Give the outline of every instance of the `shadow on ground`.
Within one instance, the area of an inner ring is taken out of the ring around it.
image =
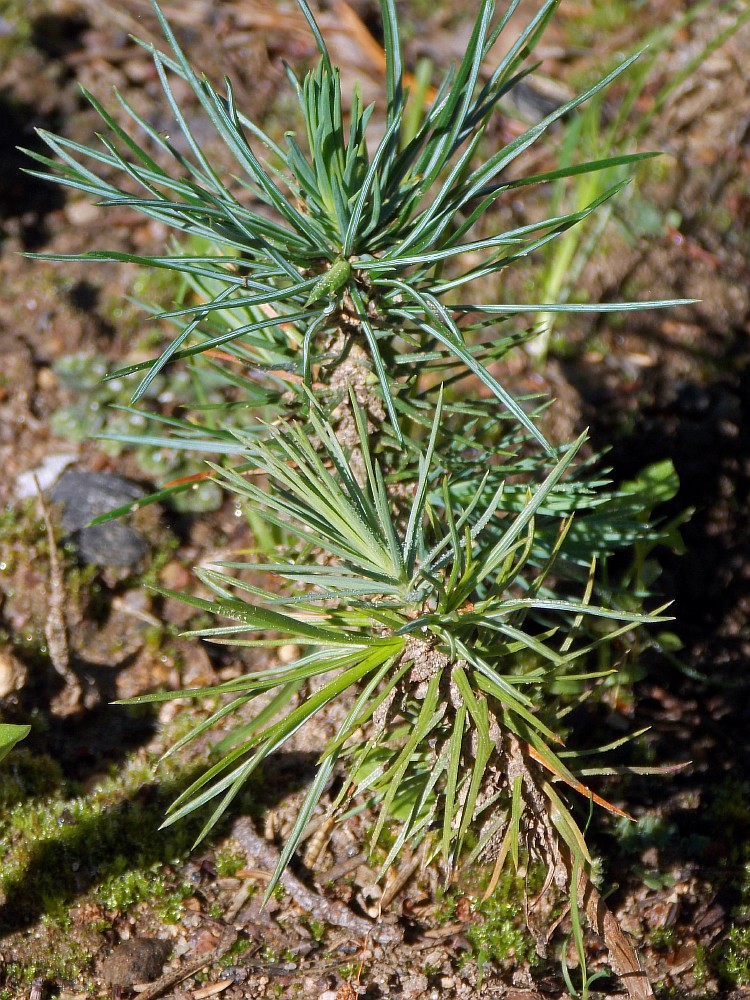
[[[16,830],[15,837],[29,839],[18,874],[4,880],[4,900],[0,910],[0,934],[10,934],[33,925],[42,915],[53,916],[70,907],[79,896],[115,877],[130,872],[148,877],[154,866],[188,856],[209,814],[205,809],[160,832],[168,805],[206,769],[202,766],[193,767],[170,780],[145,781],[123,798],[112,792],[112,802],[81,808],[75,800],[43,806],[43,817],[32,801],[23,803],[28,829]],[[315,754],[282,754],[268,766],[273,769],[273,781],[259,774],[232,806],[232,817],[271,807],[309,779],[317,759]],[[17,774],[27,767],[39,768],[39,758],[22,749],[2,767]],[[225,834],[231,817],[222,821],[203,845],[207,851]]]

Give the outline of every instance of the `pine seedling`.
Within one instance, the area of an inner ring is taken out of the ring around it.
[[[645,593],[623,593],[601,583],[595,567],[615,551],[660,534],[640,517],[653,501],[647,492],[618,493],[579,455],[583,440],[557,447],[539,430],[538,401],[517,400],[498,378],[496,362],[523,338],[508,325],[519,314],[634,310],[676,303],[524,304],[475,302],[470,295],[587,218],[622,189],[622,180],[576,210],[479,238],[476,225],[503,195],[579,175],[632,166],[649,153],[629,153],[513,179],[507,169],[538,139],[626,71],[632,58],[498,150],[489,149],[484,128],[508,91],[529,73],[528,59],[558,4],[547,0],[490,72],[491,51],[520,3],[513,0],[498,18],[493,0],[481,0],[465,56],[444,77],[424,112],[409,103],[394,0],[381,0],[385,57],[385,110],[374,140],[374,106],[364,107],[356,90],[345,108],[339,75],[307,1],[297,0],[320,49],[319,65],[302,79],[286,71],[304,122],[304,136],[277,143],[238,108],[229,80],[219,89],[196,73],[155,1],[154,8],[170,51],[149,50],[182,139],[180,148],[145,121],[120,94],[118,118],[87,93],[107,129],[94,149],[41,131],[55,158],[32,152],[41,176],[169,225],[180,241],[160,257],[90,251],[72,259],[118,261],[171,271],[184,278],[189,294],[158,317],[177,329],[160,356],[113,374],[140,375],[133,406],[165,365],[188,361],[224,378],[233,402],[184,417],[157,417],[157,430],[136,440],[213,456],[208,475],[235,495],[278,548],[250,565],[269,580],[266,588],[246,582],[247,562],[226,562],[196,571],[215,598],[177,597],[224,621],[193,635],[243,646],[299,645],[302,655],[213,688],[147,696],[141,700],[222,695],[221,705],[170,752],[233,717],[237,723],[217,747],[217,762],[173,803],[167,823],[209,806],[203,834],[210,832],[253,772],[308,722],[339,704],[337,730],[321,751],[316,772],[267,890],[273,891],[335,773],[341,776],[341,792],[328,808],[339,817],[355,802],[373,809],[373,845],[387,825],[393,836],[382,870],[395,860],[404,844],[424,841],[427,856],[441,864],[447,881],[466,857],[498,856],[488,892],[506,863],[519,867],[521,851],[545,862],[553,882],[579,895],[589,917],[591,857],[576,816],[575,798],[623,814],[582,782],[582,757],[567,747],[570,710],[612,672],[596,667],[603,648],[632,643],[635,627],[663,619],[642,609]],[[222,172],[207,155],[171,88],[175,77],[186,82],[235,164]],[[610,939],[614,971],[630,973],[632,995],[649,995],[635,956]],[[176,483],[153,494],[157,500],[186,485]]]

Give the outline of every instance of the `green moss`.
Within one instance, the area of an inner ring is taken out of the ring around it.
[[[744,859],[741,876],[738,880],[736,873],[732,879],[732,887],[739,892],[740,902],[732,914],[733,923],[724,939],[711,957],[713,965],[722,981],[733,988],[737,988],[750,985],[750,924],[747,919],[750,915],[750,860],[750,845],[747,841],[748,827],[744,827],[744,836],[737,851]],[[747,805],[731,797],[724,800],[724,807],[728,806],[731,801],[734,805],[736,818],[743,818],[747,812]],[[725,831],[729,834],[731,827],[728,826]]]
[[[480,900],[484,889],[472,886],[468,893],[471,897],[476,895],[472,905],[472,917],[466,928],[465,936],[472,946],[471,956],[475,959],[480,970],[488,962],[501,963],[512,958],[516,964],[537,964],[539,960],[534,947],[534,943],[523,921],[523,906],[524,882],[509,869],[502,875],[494,892],[488,900]],[[437,921],[442,925],[456,920],[456,906],[459,899],[468,892],[451,889],[444,897],[436,915]],[[484,871],[483,878],[487,877],[488,873]]]
[[[48,755],[36,755],[22,747],[15,751],[14,755],[6,760],[0,768],[0,831],[7,824],[8,811],[15,806],[28,800],[65,792],[66,784],[62,771],[58,762]]]
[[[274,888],[272,895],[273,898],[278,901],[282,901],[286,896],[287,892],[284,886],[279,882]]]
[[[310,918],[305,921],[314,941],[320,943],[324,938],[326,930],[326,925],[321,921],[314,918]]]
[[[0,563],[0,572],[11,572],[13,567],[8,561],[14,554],[10,549],[19,543],[30,549],[47,551],[46,529],[43,520],[40,516],[36,500],[28,499],[13,506],[9,505],[0,511],[0,540],[3,544],[3,563]]]
[[[716,793],[706,812],[705,820],[712,834],[712,842],[717,839],[728,847],[726,862],[726,886],[735,896],[737,901],[731,916],[732,922],[726,935],[719,945],[707,954],[701,954],[701,974],[705,980],[709,969],[718,975],[723,984],[734,989],[750,985],[750,854],[750,787],[747,782],[733,779],[727,781],[717,788]]]
[[[726,836],[730,836],[730,831],[741,839],[736,842],[743,842],[750,831],[750,785],[746,782],[730,780],[720,786],[711,807],[711,814]]]
[[[65,551],[67,558],[67,564],[65,572],[65,589],[66,597],[73,606],[80,607],[87,603],[97,602],[103,593],[99,577],[100,570],[97,566],[90,564],[79,564],[76,560],[75,546],[66,546]]]
[[[217,876],[222,877],[233,877],[246,863],[246,859],[241,855],[225,848],[217,852],[214,861]]]
[[[666,951],[673,947],[677,942],[676,930],[672,927],[660,927],[653,930],[649,936],[650,941],[653,948],[658,951]]]
[[[29,960],[11,961],[5,966],[3,984],[13,997],[25,995],[35,975],[52,980],[74,981],[82,989],[98,933],[111,923],[102,917],[102,928],[86,927],[95,936],[81,943],[71,931],[70,904],[85,895],[108,911],[123,913],[147,903],[164,923],[174,923],[182,917],[184,900],[195,889],[180,877],[178,866],[188,857],[202,821],[202,816],[159,833],[167,805],[196,776],[191,764],[173,759],[165,770],[165,786],[155,789],[153,760],[143,752],[137,753],[86,793],[76,784],[66,780],[56,761],[25,749],[8,758],[0,769],[0,894],[3,898],[4,925],[0,932],[10,934],[32,924],[40,929],[40,944]],[[227,852],[222,864],[229,870],[235,862]]]
[[[153,550],[148,566],[144,572],[134,578],[133,584],[146,587],[156,587],[160,585],[159,574],[166,564],[171,561],[179,547],[179,539],[170,531],[162,529],[159,533],[159,544],[157,549]],[[161,637],[162,629],[156,629],[157,634]]]
[[[8,32],[0,35],[0,60],[4,62],[30,45],[32,34],[32,18],[35,8],[26,0],[5,0],[3,7],[3,19],[9,28]]]
[[[161,919],[166,924],[170,924],[175,925],[181,922],[185,911],[184,905],[184,900],[193,894],[193,888],[187,883],[183,882],[178,885],[177,889],[165,895],[162,904],[157,908]]]
[[[124,912],[139,902],[147,900],[156,901],[165,895],[165,885],[158,863],[148,871],[131,870],[129,860],[121,854],[111,862],[114,872],[94,891],[94,899],[109,910]]]
[[[710,974],[710,970],[707,953],[705,947],[700,943],[696,945],[695,960],[692,970],[695,983],[698,988],[702,987],[708,979]]]
[[[238,937],[219,962],[220,967],[225,967],[237,964],[238,959],[250,949],[252,943],[248,938]]]
[[[487,961],[498,962],[512,958],[518,963],[535,964],[536,958],[533,942],[519,917],[522,913],[522,883],[510,874],[501,880],[494,894],[487,900],[477,904],[474,911],[480,918],[467,929],[466,936],[472,945],[480,970]]]
[[[733,927],[729,932],[720,950],[717,963],[717,969],[722,979],[729,985],[735,988],[750,985],[750,927],[744,926],[742,927]]]
[[[686,1000],[686,994],[683,988],[670,987],[665,989],[661,983],[657,982],[655,986],[658,997],[662,1000]],[[689,995],[689,1000],[717,1000],[718,995],[714,992],[706,993],[691,993]]]
[[[272,964],[274,964],[278,962],[280,958],[280,953],[270,946],[266,944],[260,950],[259,955],[262,961]]]
[[[26,963],[18,962],[10,962],[5,965],[3,971],[6,983],[10,983],[16,992],[11,989],[0,992],[0,997],[8,996],[14,1000],[19,996],[18,990],[26,991],[31,985],[34,979],[40,976],[47,980],[59,980],[76,981],[79,986],[89,985],[82,981],[82,972],[90,967],[94,956],[90,949],[73,940],[65,940],[64,935],[60,934],[55,938],[60,944],[53,949],[45,949],[43,955]]]

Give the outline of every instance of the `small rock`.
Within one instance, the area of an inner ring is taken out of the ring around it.
[[[411,972],[406,976],[405,980],[402,984],[403,993],[404,997],[417,997],[422,996],[427,992],[429,985],[428,977],[423,972]]]
[[[128,59],[125,63],[123,68],[130,82],[136,84],[144,84],[154,79],[156,72],[153,63],[150,59]]]
[[[22,689],[25,685],[27,678],[27,669],[8,649],[0,648],[0,698],[4,698],[14,692]]]
[[[178,591],[185,590],[191,582],[191,575],[188,569],[181,563],[177,560],[170,560],[163,568],[158,576],[161,584],[168,589]]]
[[[280,646],[277,652],[277,656],[281,664],[287,665],[293,662],[301,656],[301,647],[295,644],[285,644]]]
[[[214,669],[204,646],[196,641],[175,644],[178,652],[182,654],[183,661],[181,679],[181,686],[188,687],[196,687],[213,685],[219,681],[218,675]]]
[[[111,603],[109,615],[104,623],[85,619],[75,630],[71,637],[71,644],[76,653],[88,663],[113,667],[122,665],[144,646],[146,629],[152,621],[158,623],[150,614],[150,597],[145,591],[133,589],[115,597]]]
[[[69,223],[75,226],[84,226],[92,223],[96,221],[100,218],[100,207],[86,199],[80,199],[67,203],[65,210],[65,214]]]
[[[150,982],[158,978],[172,947],[170,942],[156,938],[139,938],[125,941],[118,945],[108,957],[101,963],[100,970],[103,979],[111,985],[128,986]]]
[[[225,976],[237,984],[244,982],[248,978],[249,970],[240,966],[232,965],[224,968],[223,972]]]
[[[58,385],[58,378],[54,371],[48,367],[42,367],[37,373],[37,386],[40,391],[45,392],[54,390]]]
[[[220,930],[214,927],[202,926],[192,934],[188,940],[189,950],[190,954],[194,957],[199,957],[211,954],[216,948],[219,943],[221,936]]]
[[[58,479],[65,469],[77,460],[77,454],[66,453],[46,456],[38,467],[32,470],[22,473],[17,477],[15,485],[15,495],[17,499],[26,499],[37,495],[36,481],[42,491],[49,489]]]
[[[144,558],[148,550],[148,543],[142,534],[119,519],[89,527],[89,522],[98,516],[141,498],[145,494],[140,486],[122,477],[110,474],[68,470],[63,474],[50,493],[51,500],[63,506],[61,525],[63,532],[75,542],[81,561],[100,566],[134,567]]]
[[[669,962],[669,971],[670,975],[675,976],[681,974],[694,966],[697,958],[697,947],[695,941],[689,941],[679,946]]]

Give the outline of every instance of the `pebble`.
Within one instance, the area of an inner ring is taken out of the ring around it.
[[[151,982],[159,977],[172,947],[169,941],[156,938],[138,938],[125,941],[118,945],[108,957],[101,963],[100,972],[105,981],[111,985],[128,986]]]
[[[129,81],[135,84],[144,84],[154,79],[157,74],[151,59],[141,59],[143,60],[132,59],[125,63],[124,69]]]
[[[278,648],[277,656],[280,663],[287,665],[298,659],[302,653],[301,647],[295,644],[284,644]]]
[[[77,455],[73,453],[47,455],[38,467],[20,474],[17,478],[15,485],[15,495],[18,500],[37,496],[36,479],[42,492],[49,489],[59,478],[66,468],[77,460]]]
[[[240,966],[233,965],[225,967],[223,971],[225,976],[238,984],[243,982],[248,978],[249,970]]]
[[[61,526],[64,534],[75,543],[80,560],[97,566],[134,567],[144,558],[148,550],[148,543],[142,534],[119,519],[89,527],[89,522],[95,517],[137,500],[145,494],[142,488],[137,484],[114,474],[69,470],[63,474],[50,492],[50,499],[63,507]]]
[[[58,378],[54,371],[48,367],[39,368],[37,375],[37,386],[40,391],[44,392],[54,390],[58,385]]]
[[[185,590],[189,585],[192,579],[190,571],[181,563],[177,560],[171,560],[164,566],[159,575],[159,579],[161,584],[168,589],[179,591]]]
[[[64,211],[68,222],[75,226],[85,226],[91,224],[101,217],[101,209],[96,204],[86,199],[80,199],[69,202],[66,206]]]
[[[0,648],[0,698],[4,698],[16,691],[20,690],[25,686],[27,678],[27,668],[8,650]]]

